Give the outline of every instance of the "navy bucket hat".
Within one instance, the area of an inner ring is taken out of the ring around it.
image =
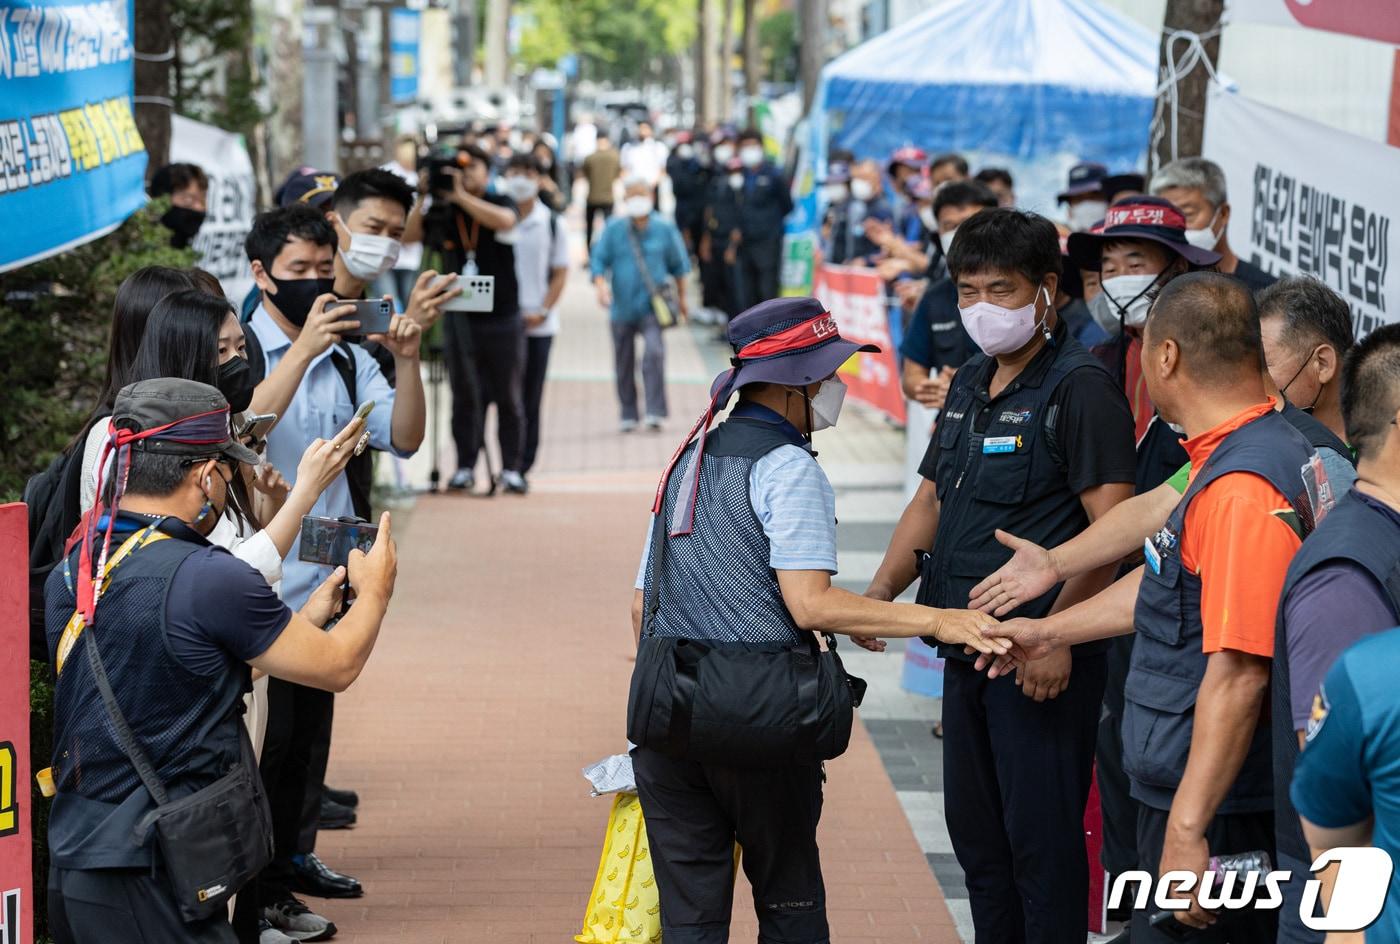
[[[736,316],[727,327],[727,337],[734,352],[730,369],[716,378],[710,390],[720,408],[731,393],[750,383],[767,382],[790,386],[803,386],[829,378],[850,357],[859,352],[879,353],[880,349],[872,344],[860,344],[841,337],[834,318],[821,302],[812,297],[783,297],[762,302]]]

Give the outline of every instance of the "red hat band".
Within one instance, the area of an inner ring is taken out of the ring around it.
[[[836,321],[828,311],[818,316],[777,333],[761,338],[746,345],[737,352],[737,358],[741,360],[755,359],[794,352],[812,347],[839,335]]]

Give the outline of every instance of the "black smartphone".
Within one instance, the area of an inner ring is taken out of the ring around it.
[[[376,539],[378,528],[365,520],[351,517],[333,518],[305,516],[302,523],[298,553],[298,560],[330,566],[346,566],[350,551],[356,549],[368,553]]]
[[[342,320],[355,320],[359,322],[359,327],[355,332],[343,335],[346,341],[361,342],[366,335],[387,333],[393,316],[393,306],[391,301],[380,298],[355,300],[336,300],[332,307],[349,305],[355,308],[354,314],[348,315]]]
[[[278,417],[277,413],[255,414],[249,413],[238,428],[236,435],[241,438],[246,438],[255,443],[259,443],[266,439],[267,434],[277,421]]]

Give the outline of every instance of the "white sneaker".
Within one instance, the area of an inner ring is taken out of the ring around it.
[[[293,896],[264,909],[264,918],[277,931],[294,941],[319,941],[328,939],[334,936],[337,930],[335,925],[327,919],[313,912],[301,901]]]
[[[259,921],[259,944],[295,944],[295,939],[290,937],[273,927],[268,920],[264,919]]]
[[[500,483],[506,492],[516,494],[526,494],[528,490],[528,484],[520,472],[512,470],[504,470],[500,476]]]
[[[631,419],[625,419],[620,421],[619,426],[619,432],[626,434],[631,433],[638,429],[639,424],[637,420]]]
[[[656,416],[647,416],[645,423],[647,430],[651,432],[658,432],[662,431],[664,424],[664,418]]]

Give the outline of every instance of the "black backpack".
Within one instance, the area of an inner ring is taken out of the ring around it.
[[[45,627],[45,585],[50,572],[63,560],[66,543],[81,519],[81,481],[83,461],[83,444],[95,421],[89,421],[78,438],[76,447],[59,453],[44,470],[30,477],[26,483],[22,499],[27,506],[29,549],[30,659],[42,662],[49,661]]]

